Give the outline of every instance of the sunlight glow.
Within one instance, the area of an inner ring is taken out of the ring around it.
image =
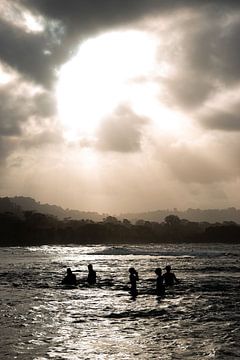
[[[129,100],[129,93],[136,88],[132,84],[132,80],[142,77],[146,77],[154,70],[155,61],[156,41],[145,33],[138,31],[117,31],[104,34],[92,39],[88,40],[81,45],[76,56],[62,67],[59,74],[59,80],[56,91],[57,95],[59,116],[68,133],[74,138],[74,135],[93,134],[101,122],[103,118],[109,114],[120,104]]]
[[[153,81],[148,81],[142,86],[134,85],[130,90],[128,94],[129,100],[132,106],[132,110],[139,116],[144,116],[152,120],[152,124],[156,131],[167,134],[177,134],[184,133],[184,137],[187,132],[188,122],[185,116],[180,112],[170,108],[164,104],[161,100],[160,88],[159,84]]]
[[[0,11],[2,15],[3,13],[4,19],[4,20],[8,22],[18,28],[28,33],[33,32],[42,32],[44,29],[44,25],[43,27],[44,22],[43,17],[39,15],[37,16],[32,13],[25,7],[19,2],[16,1],[2,0],[0,2]]]
[[[4,85],[8,83],[16,78],[16,74],[12,71],[10,71],[10,69],[5,66],[0,62],[0,84],[3,85]]]
[[[24,12],[23,16],[24,20],[25,26],[26,27],[28,31],[35,32],[40,32],[44,30],[44,28],[39,19],[35,17],[30,13],[28,12]]]

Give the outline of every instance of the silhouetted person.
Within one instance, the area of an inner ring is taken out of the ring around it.
[[[164,297],[165,293],[165,290],[164,279],[162,275],[162,271],[161,268],[157,268],[156,267],[155,272],[157,276],[156,283],[156,293],[158,297]]]
[[[137,289],[137,281],[139,280],[138,273],[135,269],[136,268],[132,267],[130,268],[129,269],[129,274],[130,272],[129,278],[131,286],[130,292],[133,298],[136,298],[137,294],[138,294]]]
[[[76,286],[77,284],[76,275],[72,273],[71,269],[69,268],[67,268],[67,274],[62,281],[62,284],[65,285],[71,285]]]
[[[89,264],[88,267],[88,274],[87,281],[89,285],[97,284],[96,283],[96,272],[97,271],[93,270],[93,268],[92,264]]]
[[[164,279],[165,286],[171,286],[175,284],[179,283],[179,280],[178,280],[173,272],[171,272],[171,266],[169,265],[167,265],[165,269],[166,269],[166,271],[163,275],[163,279]]]

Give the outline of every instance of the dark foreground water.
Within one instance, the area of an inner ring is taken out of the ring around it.
[[[240,271],[239,265],[240,245],[182,245],[105,247],[101,246],[78,247],[74,246],[62,247],[0,248],[0,255],[0,305],[1,318],[0,359],[33,359],[37,360],[52,359],[162,359],[190,359],[194,360],[211,359],[227,360],[240,358],[240,283],[239,279]],[[159,266],[163,268],[170,263],[181,283],[174,288],[167,290],[165,299],[159,302],[154,294],[155,280],[154,269]],[[128,291],[128,269],[132,265],[139,271],[139,295],[134,302]],[[67,267],[78,270],[77,276],[81,283],[77,289],[63,289],[60,284]],[[86,285],[87,265],[93,263],[98,275],[98,286],[90,288]]]

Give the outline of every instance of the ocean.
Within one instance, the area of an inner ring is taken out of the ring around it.
[[[156,359],[167,360],[188,359],[195,360],[212,359],[227,360],[240,358],[240,269],[239,265],[240,245],[208,244],[162,244],[164,245],[114,246],[62,246],[16,247],[0,248],[0,266],[1,318],[0,359],[22,359],[26,360],[65,359],[73,360],[78,359],[122,359]],[[156,267],[164,268],[169,263],[181,283],[171,288],[167,288],[165,299],[160,299],[155,296]],[[128,270],[132,265],[139,272],[138,295],[136,299],[132,298],[129,292],[129,275]],[[76,288],[65,288],[60,284],[68,267],[75,271],[79,284]],[[86,284],[87,266],[91,262],[97,272],[97,284],[91,287]]]

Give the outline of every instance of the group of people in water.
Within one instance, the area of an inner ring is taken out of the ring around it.
[[[72,272],[71,268],[67,268],[67,274],[62,281],[63,286],[64,285],[71,286],[77,286],[78,282],[77,281],[76,275]],[[89,285],[94,285],[96,282],[96,272],[93,268],[92,264],[89,264],[88,267],[88,274],[87,281]]]
[[[161,298],[165,296],[165,288],[169,286],[172,286],[179,283],[179,281],[171,270],[171,266],[167,265],[164,270],[166,270],[164,274],[162,274],[162,269],[160,268],[156,268],[155,271],[156,276],[157,274],[156,285],[156,295]],[[134,267],[130,267],[129,270],[130,275],[129,276],[130,283],[131,285],[130,292],[133,298],[137,296],[138,293],[137,288],[137,281],[139,281],[138,273],[135,269]]]
[[[156,280],[156,294],[159,298],[163,298],[165,295],[165,287],[172,286],[179,283],[179,281],[171,270],[171,266],[167,265],[165,268],[165,272],[166,273],[162,274],[162,269],[158,267],[154,270],[157,277]],[[131,287],[130,288],[131,297],[135,298],[138,294],[137,287],[137,283],[139,280],[138,272],[136,271],[134,267],[129,267],[129,279]],[[67,274],[62,281],[62,284],[68,286],[77,286],[78,283],[75,275],[70,268],[67,268]],[[88,271],[87,282],[90,286],[96,284],[96,272],[93,268],[92,264],[88,264]]]

